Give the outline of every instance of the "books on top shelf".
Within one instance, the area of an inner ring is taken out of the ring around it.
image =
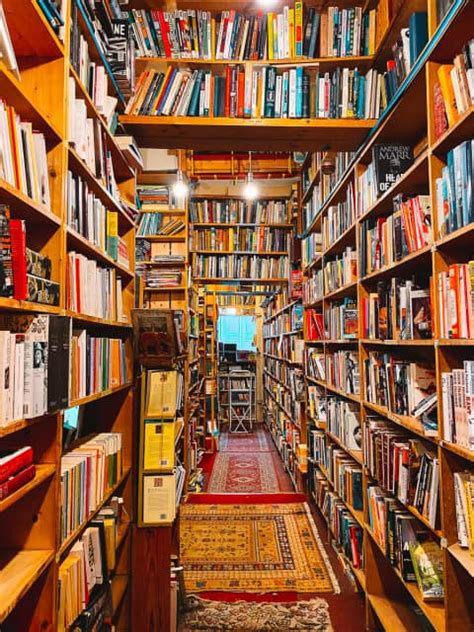
[[[209,199],[201,200],[195,199],[190,201],[189,208],[189,217],[191,222],[198,223],[257,224],[288,224],[290,220],[288,200],[265,200],[251,201],[231,199],[219,200]]]
[[[137,81],[136,95],[127,103],[126,114],[144,116],[174,116],[289,119],[327,118],[332,119],[378,119],[380,112],[380,101],[378,88],[372,89],[372,83],[377,86],[377,71],[371,69],[364,77],[357,69],[339,68],[332,72],[319,73],[316,68],[309,66],[280,67],[275,65],[251,66],[228,65],[224,74],[209,70],[168,67],[167,71],[150,70],[144,71]]]
[[[358,176],[357,196],[358,216],[366,212],[375,201],[389,190],[413,163],[413,152],[411,147],[407,145],[391,143],[375,144],[372,149],[372,160],[365,172]]]
[[[466,226],[474,221],[474,198],[472,192],[474,177],[473,171],[474,141],[468,139],[446,153],[446,165],[442,168],[440,177],[436,178],[436,209],[439,237],[446,235]]]
[[[68,405],[68,381],[69,377],[71,322],[69,318],[61,316],[38,314],[16,314],[11,316],[3,315],[0,326],[0,426],[6,426],[15,420],[32,418],[64,408]]]
[[[437,82],[433,85],[435,138],[439,138],[445,131],[457,121],[459,117],[471,107],[474,102],[474,39],[470,39],[462,48],[460,53],[456,55],[451,64],[440,64],[437,69]]]
[[[473,412],[474,392],[474,362],[470,360],[464,360],[461,368],[454,368],[450,371],[442,371],[441,378],[443,421],[444,439],[451,443],[455,443],[468,450],[474,450],[474,416]]]
[[[431,200],[429,195],[420,195],[408,199],[401,193],[393,198],[393,213],[387,217],[381,217],[364,220],[361,225],[360,259],[362,276],[383,268],[403,259],[407,256],[420,250],[433,243]]]
[[[178,218],[169,217],[158,212],[143,212],[140,217],[140,222],[137,230],[136,237],[157,236],[170,236],[179,234],[183,232],[185,228],[185,222]]]
[[[126,384],[130,378],[127,367],[125,342],[118,338],[108,338],[89,334],[86,329],[73,329],[71,341],[71,363],[70,400],[73,401]]]
[[[33,460],[33,449],[30,445],[17,449],[8,449],[0,451],[0,502],[25,485],[35,477],[36,469]]]
[[[473,308],[474,286],[474,260],[467,263],[452,264],[444,271],[439,273],[437,286],[439,305],[439,315],[440,337],[448,339],[467,339],[474,338],[474,319]]]
[[[279,252],[288,250],[288,231],[281,229],[263,226],[248,228],[218,228],[214,227],[198,228],[194,228],[191,235],[192,249],[197,250],[228,251],[263,252]]]
[[[474,554],[474,523],[473,519],[474,503],[474,477],[472,472],[466,471],[454,472],[454,481],[455,503],[456,517],[458,537],[458,542],[462,548],[469,548],[472,557]]]
[[[121,478],[123,473],[122,456],[122,433],[100,433],[83,442],[61,457],[61,520],[60,527],[61,535],[60,539],[63,543],[80,527],[85,523],[107,494],[118,482]]]
[[[44,134],[33,129],[33,124],[23,119],[5,100],[0,99],[0,148],[2,159],[0,166],[0,178],[38,203],[43,204],[49,211],[51,203],[46,146]]]
[[[350,180],[345,193],[345,201],[341,202],[334,206],[329,207],[326,215],[324,216],[322,224],[322,231],[323,249],[326,250],[348,229],[352,226],[356,218],[356,212],[357,208],[355,202],[355,196],[353,182]]]
[[[294,7],[284,6],[281,13],[270,12],[247,16],[235,10],[224,10],[214,18],[209,11],[187,9],[171,11],[151,10],[132,10],[127,13],[134,34],[138,54],[143,57],[160,57],[170,59],[201,59],[246,60],[283,59],[372,55],[375,50],[375,9],[364,14],[361,7],[342,9],[331,7],[321,13],[312,7],[304,9],[303,2],[296,0]]]
[[[223,255],[219,256],[211,255],[198,255],[194,254],[194,261],[193,272],[195,278],[203,277],[222,278],[239,278],[260,279],[263,283],[266,278],[275,279],[283,279],[288,277],[289,273],[289,266],[288,257],[284,256],[275,256],[263,258],[256,255]]]
[[[11,218],[9,206],[0,205],[0,296],[59,306],[59,284],[51,280],[51,258],[33,251],[26,246],[26,224],[25,220]]]
[[[67,308],[71,311],[112,321],[125,321],[122,299],[122,281],[115,269],[100,265],[94,260],[73,251],[69,251],[67,263],[67,295],[66,302]]]
[[[415,279],[401,279],[393,276],[390,282],[381,281],[377,282],[375,291],[362,298],[361,307],[361,313],[362,337],[377,340],[414,340],[431,339],[433,334],[432,302],[430,288],[416,283]]]
[[[444,599],[444,583],[443,552],[440,546],[429,531],[425,528],[393,498],[385,493],[380,487],[373,485],[367,488],[368,506],[368,522],[372,535],[384,552],[390,563],[397,568],[405,582],[417,582],[423,601],[438,601]]]

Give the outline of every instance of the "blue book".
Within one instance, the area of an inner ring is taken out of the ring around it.
[[[461,158],[460,156],[462,177],[461,181],[462,185],[462,209],[463,225],[465,226],[469,224],[471,220],[470,195],[469,195],[471,184],[471,174],[469,168],[469,161],[471,141],[464,141],[461,145]]]
[[[467,166],[467,176],[468,180],[467,195],[467,203],[469,211],[469,223],[474,222],[474,152],[474,142],[472,139],[468,144],[466,152],[467,152],[467,158],[466,162]]]
[[[199,100],[203,75],[203,71],[199,69],[193,88],[189,106],[188,111],[188,116],[198,116],[199,110]]]
[[[288,118],[289,98],[289,72],[285,72],[283,80],[282,95],[282,118]]]
[[[220,87],[220,83],[221,77],[217,76],[215,76],[214,81],[214,94],[213,113],[214,117],[218,117],[219,115],[219,107]]]
[[[409,21],[409,31],[410,53],[410,66],[411,68],[424,48],[428,40],[428,29],[427,12],[416,12],[411,15]]]
[[[365,84],[366,80],[365,76],[359,76],[358,87],[357,111],[357,118],[364,119],[365,117]]]
[[[319,28],[320,16],[318,12],[314,11],[313,15],[312,24],[311,37],[309,45],[308,56],[310,58],[315,58],[317,37],[318,32]]]
[[[301,118],[303,113],[303,67],[299,65],[296,69],[296,118]]]
[[[160,103],[159,106],[156,111],[156,115],[161,115],[163,109],[170,91],[176,75],[178,71],[177,70],[176,68],[173,68],[167,85]]]
[[[456,231],[458,227],[460,227],[457,221],[456,202],[455,176],[454,157],[454,152],[452,150],[447,153],[447,163],[448,173],[447,182],[448,188],[449,210],[449,220],[450,232]]]
[[[57,31],[60,25],[58,21],[51,11],[45,0],[36,0],[39,6],[53,29]]]

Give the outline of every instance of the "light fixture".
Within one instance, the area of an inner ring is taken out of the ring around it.
[[[246,184],[244,190],[244,197],[250,201],[254,200],[258,197],[259,191],[258,187],[253,179],[252,166],[252,156],[250,151],[249,153],[249,170],[247,174],[247,179]]]
[[[188,184],[184,181],[183,176],[181,169],[177,170],[177,177],[176,181],[173,185],[173,193],[175,197],[179,200],[183,200],[187,196],[188,192]]]

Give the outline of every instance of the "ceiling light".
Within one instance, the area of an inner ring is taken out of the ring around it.
[[[177,179],[172,188],[174,196],[179,200],[186,198],[189,189],[188,185],[184,180],[182,171],[178,169],[177,175]]]
[[[249,152],[249,170],[247,174],[247,180],[246,184],[244,188],[244,196],[247,200],[251,201],[256,199],[259,194],[259,190],[256,184],[253,179],[252,166],[252,159],[251,152]]]

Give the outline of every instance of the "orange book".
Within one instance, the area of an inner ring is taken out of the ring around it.
[[[448,304],[448,327],[450,338],[459,338],[459,333],[460,329],[459,324],[459,299],[459,272],[457,263],[449,266],[448,273],[448,294],[447,298]]]
[[[456,121],[458,117],[458,111],[456,105],[456,101],[451,79],[451,71],[455,66],[451,64],[444,64],[439,67],[437,73],[444,102],[449,126],[452,126]]]
[[[244,69],[240,68],[238,72],[237,93],[237,118],[244,118],[244,107],[245,85],[245,76]]]
[[[130,113],[132,115],[137,115],[142,105],[149,87],[154,76],[157,71],[151,70],[143,72],[139,80],[136,90],[136,95]],[[143,81],[140,80],[143,76]]]
[[[170,65],[167,69],[165,76],[161,85],[160,89],[157,94],[152,107],[150,110],[150,115],[155,115],[157,109],[160,104],[161,99],[163,95],[170,80],[173,70],[173,69]]]
[[[327,13],[322,13],[320,17],[320,57],[325,57],[328,55],[327,32],[327,28],[328,20]]]

